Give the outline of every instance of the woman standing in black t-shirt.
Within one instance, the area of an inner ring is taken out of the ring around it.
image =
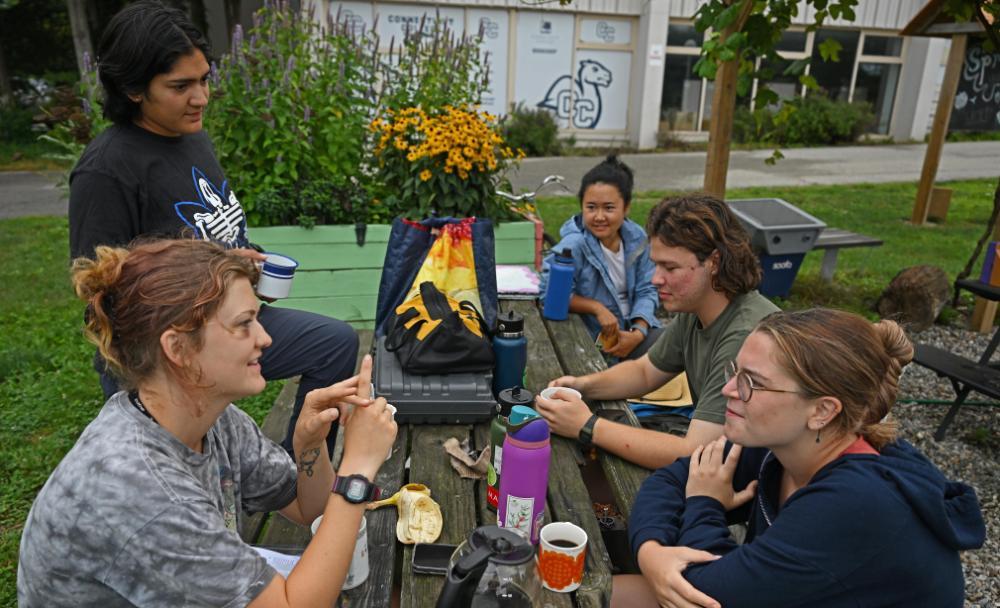
[[[128,5],[111,20],[102,37],[98,52],[98,71],[104,94],[103,112],[114,124],[90,143],[70,175],[70,257],[93,256],[97,245],[125,245],[138,238],[187,234],[221,243],[254,260],[264,260],[248,239],[245,214],[217,159],[207,134],[202,129],[203,113],[209,101],[209,45],[183,12],[149,0]],[[263,375],[269,380],[302,375],[283,446],[291,452],[291,435],[307,392],[346,379],[352,374],[359,346],[355,331],[344,322],[304,311],[262,306],[259,320],[274,341],[261,360]],[[106,398],[119,389],[99,357],[96,363]],[[334,424],[326,443],[332,453],[337,428]]]

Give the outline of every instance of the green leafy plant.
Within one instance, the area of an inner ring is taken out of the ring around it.
[[[310,10],[293,10],[286,1],[269,3],[255,14],[253,26],[246,37],[238,27],[234,32],[231,49],[213,72],[213,99],[206,112],[206,129],[212,137],[230,180],[236,185],[251,223],[258,224],[310,215],[317,219],[338,217],[339,210],[315,207],[316,197],[303,191],[325,187],[350,190],[348,177],[363,172],[369,119],[374,113],[376,99],[372,77],[378,66],[377,39],[371,34],[355,32],[348,21],[331,18],[321,27]],[[367,196],[352,201],[351,210],[362,220]],[[272,202],[277,192],[286,200],[280,211]],[[293,209],[290,201],[308,201],[309,209]]]
[[[501,132],[510,147],[523,150],[526,155],[530,157],[559,155],[562,151],[563,146],[558,137],[558,126],[552,114],[547,110],[540,108],[527,108],[521,103],[517,103],[501,122]]]

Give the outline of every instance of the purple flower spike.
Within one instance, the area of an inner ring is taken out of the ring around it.
[[[84,71],[88,72],[92,71],[93,66],[92,65],[92,61],[89,52],[84,51],[83,57]]]
[[[305,122],[309,122],[311,115],[311,108],[307,105],[305,106],[304,115],[304,120]]]
[[[92,106],[87,98],[82,99],[83,110],[86,115],[90,116],[92,113]]]

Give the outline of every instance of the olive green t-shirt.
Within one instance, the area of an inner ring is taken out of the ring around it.
[[[724,425],[725,420],[726,398],[720,393],[725,383],[724,371],[728,363],[735,359],[746,337],[761,319],[779,309],[766,298],[755,291],[735,297],[716,320],[708,328],[702,328],[697,316],[692,313],[681,313],[666,325],[658,340],[650,349],[648,355],[653,365],[664,372],[677,373],[686,371],[695,407],[692,418]]]

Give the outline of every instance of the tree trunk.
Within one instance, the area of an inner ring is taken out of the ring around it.
[[[86,4],[85,0],[66,0],[70,21],[77,63],[79,73],[83,76],[85,72],[85,67],[84,56],[86,55],[92,58],[94,56],[87,16]]]
[[[735,107],[737,78],[739,70],[739,58],[719,65],[716,77],[712,103],[712,113],[710,125],[709,143],[706,158],[703,187],[704,191],[721,199],[725,199],[726,183],[730,151],[731,136]],[[738,18],[721,33],[720,43],[742,29],[753,8],[754,2],[745,0],[743,8]],[[737,0],[727,3],[732,4]]]
[[[0,108],[12,105],[13,101],[13,94],[10,76],[6,64],[2,39],[0,39]]]
[[[241,9],[241,0],[224,0],[224,4],[227,33],[227,39],[231,44],[233,31],[240,22],[242,12]]]
[[[932,325],[949,299],[951,292],[951,284],[947,274],[939,267],[928,265],[911,266],[901,271],[894,277],[877,302],[876,308],[881,317],[894,320],[914,331],[922,331]]]

